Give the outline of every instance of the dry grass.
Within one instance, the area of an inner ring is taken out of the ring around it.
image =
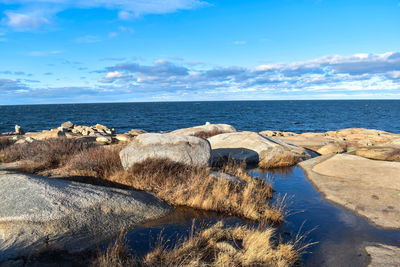
[[[63,168],[62,172],[66,172],[66,176],[74,175],[75,176],[85,176],[104,179],[123,169],[120,160],[119,153],[123,146],[117,145],[105,147],[92,143],[71,139],[59,138],[55,139],[50,139],[42,141],[37,141],[30,143],[7,145],[2,151],[0,160],[3,162],[11,162],[23,160],[20,170],[29,173],[36,173],[61,168]],[[4,142],[1,144],[8,144]]]
[[[101,267],[121,267],[130,266],[128,267],[142,266],[139,261],[135,258],[129,253],[129,249],[126,243],[126,239],[123,230],[120,234],[114,243],[107,248],[105,252],[100,252],[91,264],[92,266]]]
[[[124,171],[118,172],[109,178],[110,181],[121,184],[130,186],[137,189],[154,192],[157,196],[172,205],[179,206],[186,206],[204,210],[215,211],[246,218],[265,223],[278,223],[282,221],[283,217],[281,213],[268,204],[273,194],[272,188],[263,180],[249,176],[243,168],[226,167],[226,170],[242,179],[244,183],[236,183],[222,179],[216,178],[210,175],[210,168],[189,166],[163,159],[147,160],[141,163],[133,165],[128,171]]]
[[[47,169],[59,167],[65,164],[71,156],[81,151],[83,151],[94,145],[89,143],[71,139],[57,138],[59,139],[50,139],[42,141],[37,141],[30,143],[16,144],[5,148],[2,152],[2,156],[1,160],[4,162],[12,162],[20,160],[27,160],[30,162],[22,167],[22,171],[32,173]]]
[[[97,178],[106,179],[111,176],[115,173],[123,170],[119,155],[119,151],[120,152],[122,148],[121,144],[108,147],[100,146],[92,147],[74,154],[66,164],[66,170],[71,174],[78,176],[88,176]]]
[[[295,157],[291,152],[283,150],[279,155],[272,158],[268,160],[266,160],[262,158],[259,162],[259,167],[264,169],[280,167],[287,167],[292,166],[302,160],[300,159]]]
[[[0,136],[0,151],[1,151],[14,144],[15,142],[15,141],[8,137],[2,136]]]
[[[293,244],[274,244],[272,240],[273,232],[271,228],[261,230],[242,226],[224,228],[223,222],[220,222],[205,230],[192,235],[182,243],[178,243],[172,250],[165,249],[161,246],[157,247],[144,258],[144,263],[149,266],[281,266],[292,266],[298,259],[298,254]]]
[[[279,267],[292,266],[298,261],[301,251],[297,248],[295,243],[280,243],[273,240],[274,231],[270,228],[262,229],[254,229],[246,226],[224,227],[223,222],[219,222],[214,225],[206,229],[199,231],[193,230],[190,236],[178,243],[171,249],[166,248],[161,242],[141,260],[135,260],[131,255],[126,254],[127,248],[122,246],[121,237],[94,261],[94,266],[166,266],[194,266],[274,266]]]

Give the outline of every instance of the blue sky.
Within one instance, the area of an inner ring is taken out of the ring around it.
[[[400,0],[249,0],[245,1],[159,0],[39,0],[0,0],[0,104],[154,101],[298,99],[400,99]]]

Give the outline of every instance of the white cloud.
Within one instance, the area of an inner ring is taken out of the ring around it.
[[[187,10],[192,9],[206,5],[206,2],[199,0],[42,0],[38,1],[30,0],[0,0],[0,4],[8,5],[19,6],[20,10],[8,10],[3,13],[8,17],[5,23],[9,26],[17,30],[22,30],[37,29],[40,25],[50,23],[50,18],[59,12],[65,10],[72,8],[80,8],[84,9],[95,8],[103,8],[118,11],[118,17],[123,20],[128,20],[140,16],[150,14],[162,14],[175,12],[181,10]]]
[[[75,39],[75,42],[80,43],[94,43],[99,42],[102,40],[98,37],[93,35],[85,35],[87,36],[82,36]]]
[[[9,11],[5,11],[7,12],[4,12],[7,17],[6,24],[11,27],[17,30],[23,31],[25,30],[29,30],[38,28],[41,24],[48,24],[50,23],[48,19],[44,17],[39,13],[35,12],[27,14],[19,13]]]
[[[246,43],[246,41],[241,41],[237,40],[232,43],[235,45],[245,45]]]
[[[46,56],[59,54],[62,52],[58,50],[53,50],[51,51],[30,51],[25,53],[26,55],[31,56]]]
[[[121,11],[118,13],[118,17],[122,20],[128,20],[132,19],[135,15],[129,12],[125,11]]]
[[[134,34],[135,33],[134,29],[133,29],[129,27],[124,26],[120,26],[119,29],[121,32],[125,32],[130,34]]]
[[[109,38],[114,38],[118,36],[118,33],[116,32],[110,32],[108,35]]]

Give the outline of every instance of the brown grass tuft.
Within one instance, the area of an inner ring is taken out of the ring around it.
[[[105,252],[99,253],[97,257],[91,264],[92,266],[101,267],[123,267],[128,266],[133,267],[138,266],[142,266],[137,259],[132,256],[129,252],[129,249],[127,245],[125,235],[123,230],[120,234],[114,243],[107,248]]]
[[[269,228],[265,229],[254,229],[243,226],[231,227],[225,228],[223,222],[219,222],[209,228],[196,233],[177,245],[171,250],[164,249],[163,247],[157,247],[144,258],[144,263],[148,266],[292,266],[298,259],[298,253],[293,244],[276,244],[272,241],[273,229]]]
[[[279,223],[283,218],[282,214],[269,205],[269,201],[272,197],[272,189],[267,183],[260,179],[251,177],[247,174],[245,170],[238,168],[234,171],[233,166],[229,167],[231,169],[231,173],[236,175],[244,181],[243,183],[236,183],[222,179],[216,178],[210,175],[210,169],[203,167],[189,166],[163,159],[147,160],[141,163],[133,165],[128,171],[121,171],[109,178],[110,181],[130,186],[137,189],[154,192],[158,197],[175,206],[186,206],[204,210],[215,211],[246,218],[267,223]]]
[[[8,137],[2,136],[0,136],[0,151],[4,150],[5,149],[9,146],[14,144],[15,142],[15,141]]]
[[[123,170],[119,155],[120,150],[121,152],[122,146],[120,145],[115,145],[107,147],[102,146],[90,147],[86,150],[81,151],[73,155],[70,159],[66,164],[66,169],[72,174],[79,176],[88,176],[98,178],[106,179],[111,176],[116,172]]]
[[[141,260],[132,261],[133,257],[125,253],[126,248],[121,247],[121,236],[104,254],[100,254],[96,260],[94,266],[122,266],[121,263],[127,266],[164,266],[168,267],[177,266],[242,266],[275,266],[279,267],[288,266],[293,266],[299,259],[300,251],[296,249],[296,245],[291,243],[279,243],[272,238],[274,233],[273,228],[255,229],[244,226],[229,227],[225,228],[223,222],[219,222],[214,225],[206,229],[199,231],[193,230],[190,236],[178,243],[171,249],[166,248],[161,242]]]
[[[302,160],[295,157],[292,152],[286,151],[282,151],[280,155],[272,158],[267,161],[263,160],[262,158],[259,162],[259,167],[264,169],[280,167],[287,167],[292,166]]]

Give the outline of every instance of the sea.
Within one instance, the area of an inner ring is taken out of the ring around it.
[[[231,124],[239,130],[259,131],[266,130],[272,130],[289,131],[298,133],[307,132],[320,132],[357,127],[377,129],[400,134],[400,100],[300,100],[295,101],[218,101],[196,102],[159,102],[137,103],[110,103],[76,104],[22,105],[0,105],[0,132],[6,132],[13,131],[16,124],[22,126],[25,131],[39,131],[58,127],[62,122],[69,121],[79,125],[94,125],[99,123],[115,129],[119,134],[134,129],[143,129],[150,132],[163,132],[188,127],[205,124],[206,122]]]

